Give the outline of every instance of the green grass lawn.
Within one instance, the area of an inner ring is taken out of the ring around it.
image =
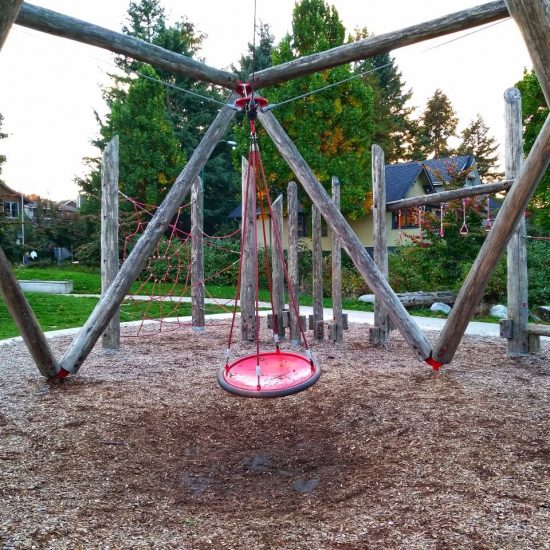
[[[56,295],[41,293],[27,293],[26,296],[43,330],[49,331],[83,326],[98,301],[98,298]],[[120,317],[122,322],[141,320],[143,318],[152,318],[184,316],[191,315],[191,304],[176,304],[156,302],[143,302],[125,301],[121,307]],[[10,338],[19,335],[19,331],[8,312],[3,302],[0,305],[0,339]],[[225,312],[227,310],[216,306],[207,304],[204,311],[208,314]]]

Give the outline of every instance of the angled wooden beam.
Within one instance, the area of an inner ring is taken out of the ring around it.
[[[341,238],[342,245],[369,286],[384,305],[392,320],[403,336],[423,361],[431,358],[431,347],[430,343],[403,306],[383,275],[378,269],[360,241],[311,170],[281,126],[270,111],[258,115],[260,121],[281,154],[301,183],[311,199],[334,232]]]
[[[434,359],[443,363],[449,363],[452,359],[474,312],[481,299],[499,258],[504,250],[539,182],[550,162],[550,116],[545,122],[541,131],[527,158],[522,166],[518,176],[502,205],[495,221],[458,295],[453,308],[441,333],[434,352]]]
[[[505,2],[501,0],[464,10],[436,19],[395,31],[366,39],[307,56],[260,71],[255,74],[255,89],[274,85],[309,74],[390,51],[426,40],[485,24],[509,17]]]
[[[1,50],[9,32],[19,12],[23,0],[3,0],[0,9],[0,50]]]
[[[235,111],[228,107],[223,107],[189,160],[187,164],[174,183],[166,197],[147,226],[143,234],[122,266],[114,280],[98,303],[87,321],[69,347],[60,364],[65,373],[76,373],[113,316],[168,226],[191,188],[193,181],[197,178],[216,145],[223,135],[234,115]],[[234,93],[229,102],[237,97]]]
[[[506,180],[508,181],[480,185],[445,191],[388,202],[386,205],[386,211],[397,211],[401,209],[421,206],[426,205],[438,205],[443,202],[448,202],[457,199],[498,193],[510,189],[514,180]]]
[[[3,297],[8,310],[17,326],[28,349],[41,374],[49,379],[55,377],[60,370],[47,342],[43,332],[30,306],[25,297],[1,247],[0,250],[0,293]]]
[[[510,14],[518,26],[522,34],[527,47],[540,83],[545,96],[546,102],[550,107],[550,7],[547,0],[505,0]]]
[[[171,72],[234,90],[237,82],[236,76],[228,72],[210,67],[203,63],[136,38],[112,31],[96,25],[43,8],[27,3],[23,3],[15,21],[18,25],[106,49],[119,54],[125,55]]]

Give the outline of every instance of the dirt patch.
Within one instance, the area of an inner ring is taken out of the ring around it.
[[[0,347],[0,538],[4,548],[428,548],[550,548],[550,474],[550,350],[546,344],[541,354],[520,359],[507,359],[503,340],[466,337],[452,364],[436,374],[418,360],[395,332],[387,349],[369,346],[365,326],[352,326],[343,345],[311,344],[324,371],[319,383],[304,393],[276,400],[251,400],[231,396],[218,388],[215,376],[224,359],[226,327],[212,327],[203,336],[184,331],[123,338],[123,352],[106,355],[96,348],[76,378],[51,384],[41,379],[22,343]],[[69,340],[58,338],[52,344],[60,356]],[[236,353],[252,352],[252,347],[238,344]]]

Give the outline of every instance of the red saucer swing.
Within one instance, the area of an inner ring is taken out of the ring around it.
[[[289,278],[283,255],[281,240],[277,227],[273,225],[273,235],[282,264],[289,291],[290,304],[296,314],[306,355],[281,350],[279,345],[278,328],[274,308],[268,255],[265,253],[265,265],[272,306],[274,351],[260,352],[259,334],[260,330],[258,299],[258,253],[255,256],[256,292],[256,316],[255,325],[256,353],[242,357],[230,362],[230,352],[235,321],[242,268],[243,246],[246,239],[246,224],[243,223],[238,279],[231,327],[229,332],[225,366],[220,369],[218,379],[221,388],[233,394],[244,397],[263,398],[281,397],[294,394],[309,388],[320,378],[321,371],[310,352],[298,312],[298,308]],[[252,185],[251,170],[255,177],[254,181],[259,183],[259,194],[254,190],[254,211],[257,212],[257,199],[260,195],[261,215],[264,243],[264,250],[268,250],[265,225],[266,203],[271,217],[272,207],[256,136],[255,123],[258,108],[263,108],[268,104],[265,99],[254,95],[253,91],[242,86],[247,95],[236,102],[238,109],[247,111],[251,129],[251,139],[246,180],[245,206],[241,219],[246,220],[249,194]],[[258,252],[257,229],[257,216],[254,216],[254,226],[255,248]]]

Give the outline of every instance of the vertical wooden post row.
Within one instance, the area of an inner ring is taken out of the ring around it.
[[[277,333],[280,339],[285,339],[285,328],[283,318],[283,312],[285,304],[283,260],[281,256],[283,244],[283,196],[281,193],[272,204],[271,238],[272,277],[273,306],[275,317],[272,322],[276,323]],[[277,241],[276,234],[279,238],[280,250]]]
[[[508,355],[514,355],[525,354],[532,350],[529,345],[529,336],[527,331],[528,315],[528,284],[526,234],[526,226],[525,217],[522,215],[508,244],[507,253],[508,319],[510,323],[509,337],[507,343]],[[505,144],[505,170],[507,179],[515,179],[520,171],[523,160],[521,92],[515,88],[510,88],[504,93],[505,105],[506,139]],[[532,335],[532,341],[535,348],[539,336]]]
[[[386,279],[388,278],[388,261],[386,215],[386,197],[385,164],[384,151],[377,145],[372,145],[372,152],[373,219],[374,262]],[[374,344],[385,344],[389,341],[390,333],[390,320],[383,305],[378,298],[375,298],[374,319],[374,326],[369,330],[370,342]]]
[[[332,300],[333,320],[330,326],[330,336],[334,342],[341,342],[343,338],[342,296],[342,273],[341,250],[341,240],[337,233],[332,231],[332,241],[331,264],[332,269],[331,288]],[[340,210],[340,183],[337,177],[332,176],[332,200],[336,209]]]
[[[204,191],[203,180],[199,177],[193,183],[191,189],[191,289],[192,323],[193,331],[201,333],[205,331],[205,293],[204,270],[204,251],[203,247],[204,243],[203,234],[204,215],[203,211],[204,197]]]
[[[7,308],[16,324],[31,355],[41,374],[49,379],[55,377],[60,370],[36,318],[20,287],[18,282],[1,247],[0,249],[0,293],[3,297]]]
[[[253,341],[255,337],[255,321],[256,317],[255,306],[255,282],[256,274],[255,270],[256,254],[255,246],[256,240],[255,208],[256,200],[255,176],[253,168],[243,156],[242,159],[242,215],[241,238],[244,239],[241,278],[240,298],[241,320],[241,337],[243,341]]]
[[[291,303],[289,304],[290,314],[290,339],[293,344],[299,343],[301,338],[299,316],[299,277],[298,254],[299,241],[298,238],[298,200],[297,185],[294,181],[290,181],[287,187],[287,216],[289,229],[288,244],[288,267],[289,279],[288,284],[290,285],[289,292],[289,301],[291,291],[296,301],[296,310]]]
[[[2,0],[2,5],[0,8],[0,51],[8,35],[9,31],[19,12],[23,0]]]
[[[324,337],[324,328],[323,287],[323,271],[322,248],[322,218],[319,209],[314,205],[312,205],[312,257],[313,279],[312,297],[313,301],[313,313],[311,327],[313,329],[315,339],[322,340]]]
[[[119,210],[118,191],[119,169],[119,137],[115,135],[105,148],[102,156],[101,179],[102,190],[101,205],[101,273],[102,295],[104,295],[119,271],[119,248],[118,244],[119,226]],[[118,350],[120,346],[120,321],[119,308],[117,308],[102,336],[102,346],[104,350]]]

